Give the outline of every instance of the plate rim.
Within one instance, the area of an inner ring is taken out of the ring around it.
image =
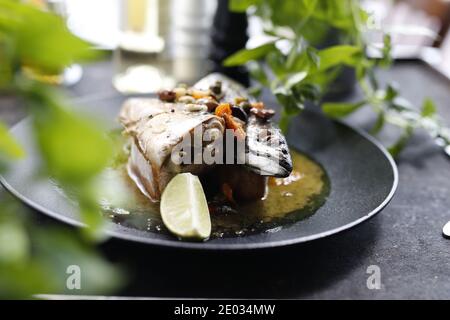
[[[360,135],[374,145],[385,156],[389,163],[393,173],[393,181],[390,192],[382,202],[374,209],[360,218],[339,227],[312,235],[291,239],[279,240],[257,243],[226,244],[201,242],[193,242],[152,238],[144,238],[119,232],[107,227],[116,225],[112,222],[107,223],[104,231],[105,235],[109,236],[116,239],[137,242],[141,244],[165,247],[165,248],[184,249],[214,251],[214,250],[233,251],[242,250],[265,249],[290,246],[320,239],[334,235],[350,229],[370,219],[383,210],[392,200],[398,187],[399,181],[399,177],[398,168],[392,156],[384,146],[374,137],[362,129],[358,128],[338,119],[330,119],[331,121],[339,124],[351,130]],[[8,183],[3,174],[0,174],[0,183],[8,192],[31,208],[52,218],[59,221],[75,227],[87,227],[84,223],[60,214],[42,206],[24,196]],[[10,131],[30,119],[30,117],[26,117],[10,128]]]

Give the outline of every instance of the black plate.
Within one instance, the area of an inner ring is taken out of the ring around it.
[[[332,235],[355,226],[380,212],[392,199],[398,183],[398,173],[394,161],[384,148],[370,136],[339,122],[329,120],[314,112],[307,111],[293,121],[288,136],[288,143],[295,148],[310,155],[322,165],[328,173],[331,183],[331,192],[325,204],[311,217],[288,226],[275,233],[264,233],[242,237],[215,239],[201,243],[180,241],[168,235],[140,231],[111,223],[106,232],[113,237],[157,245],[183,248],[232,250],[264,248],[288,245],[305,242]],[[30,133],[30,122],[26,119],[12,128],[12,133],[25,148],[28,156],[23,160],[14,163],[8,173],[0,178],[0,182],[14,195],[30,206],[50,216],[72,225],[83,225],[78,217],[76,205],[68,200],[49,180],[35,180],[39,157],[34,150]],[[122,102],[121,97],[90,102],[95,107],[93,115],[106,119],[111,126],[115,126],[115,118]]]

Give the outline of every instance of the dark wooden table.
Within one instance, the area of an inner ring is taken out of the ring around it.
[[[174,249],[164,249],[112,239],[99,248],[112,260],[127,265],[131,284],[118,294],[160,297],[218,297],[344,299],[402,299],[407,298],[450,299],[450,241],[443,238],[441,233],[442,227],[450,218],[450,159],[430,141],[426,134],[417,133],[399,160],[400,183],[396,196],[388,207],[375,218],[347,232],[325,239],[293,247],[252,252],[224,253],[187,252]],[[394,66],[392,70],[380,73],[381,78],[398,82],[405,96],[418,104],[428,95],[436,101],[441,115],[450,125],[450,83],[420,62],[402,62]],[[112,67],[108,61],[84,67],[85,74],[81,82],[69,90],[71,95],[86,102],[93,99],[118,95],[111,86]],[[18,121],[24,114],[13,97],[1,97],[0,102],[0,117],[10,125]],[[367,286],[367,268],[373,264],[380,268],[382,285],[380,290],[370,290]],[[347,119],[351,124],[368,129],[374,120],[369,110],[365,109]],[[396,129],[389,128],[383,131],[379,138],[386,144],[394,140]],[[356,99],[359,92],[355,93],[350,99]]]

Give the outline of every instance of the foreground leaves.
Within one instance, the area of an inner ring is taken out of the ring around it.
[[[58,16],[40,10],[32,6],[25,5],[17,1],[5,0],[0,0],[0,30],[5,29],[8,31],[2,36],[14,38],[14,57],[16,63],[25,66],[32,67],[44,72],[53,73],[59,73],[64,67],[78,61],[91,59],[99,55],[92,49],[90,44],[73,35],[67,28],[62,18]]]
[[[344,117],[354,112],[364,105],[367,102],[364,101],[357,103],[324,103],[322,106],[324,113],[330,117],[335,118],[339,118]]]
[[[24,156],[24,152],[22,148],[15,140],[10,134],[7,128],[4,124],[0,122],[0,153],[9,158],[16,159],[20,158]]]
[[[0,218],[0,298],[25,298],[38,293],[61,293],[74,294],[67,286],[68,267],[74,265],[81,270],[80,287],[76,294],[104,294],[113,292],[123,284],[124,276],[115,266],[111,265],[99,255],[70,229],[57,229],[32,225],[25,208],[8,196],[3,196],[1,200],[2,214]]]
[[[100,122],[96,122],[83,115],[73,111],[57,88],[35,82],[23,74],[58,74],[70,64],[99,56],[88,43],[71,34],[61,18],[49,12],[40,10],[22,1],[0,0],[0,92],[8,91],[21,97],[33,123],[33,135],[42,158],[41,177],[54,179],[78,202],[82,219],[90,227],[82,229],[87,236],[82,237],[75,229],[56,229],[35,224],[25,208],[9,197],[0,197],[0,298],[28,298],[37,293],[62,293],[66,291],[67,268],[72,265],[79,267],[82,274],[79,294],[107,294],[117,289],[123,282],[123,277],[116,266],[110,264],[97,253],[89,240],[100,238],[103,219],[98,205],[95,185],[98,174],[103,170],[111,156],[112,148],[105,136]],[[4,125],[0,123],[0,170],[7,170],[7,162],[24,156],[23,150],[11,136]]]

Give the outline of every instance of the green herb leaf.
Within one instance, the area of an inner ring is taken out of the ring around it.
[[[0,263],[17,263],[24,262],[28,256],[29,247],[30,243],[26,231],[16,219],[3,219],[0,224]]]
[[[112,155],[112,146],[101,128],[101,122],[96,121],[77,113],[73,112],[66,106],[63,98],[51,87],[31,82],[28,87],[22,87],[27,98],[33,117],[33,124],[36,131],[36,138],[48,172],[64,183],[73,184],[83,183],[97,174],[105,167]]]
[[[379,112],[377,118],[374,125],[370,131],[370,133],[374,135],[379,133],[382,129],[384,127],[385,121],[385,116],[384,112]]]
[[[44,265],[48,274],[52,275],[54,282],[58,284],[60,291],[74,294],[72,290],[66,286],[68,275],[67,270],[69,266],[75,265],[81,271],[80,288],[78,291],[81,294],[103,294],[112,292],[118,288],[123,282],[125,276],[115,266],[110,264],[99,255],[94,252],[92,248],[88,247],[81,239],[69,236],[67,230],[60,230],[52,228],[40,229],[35,232],[36,246],[36,253],[45,261]]]
[[[308,73],[306,72],[299,72],[297,73],[288,75],[285,80],[285,85],[284,83],[285,88],[289,90],[293,88],[295,86],[299,84],[307,77]]]
[[[0,122],[0,154],[6,155],[7,157],[12,158],[20,158],[24,156],[24,152],[22,148],[21,147],[10,134],[7,128],[4,124]]]
[[[344,64],[355,66],[358,61],[357,56],[359,54],[361,54],[361,48],[356,46],[346,45],[337,45],[339,46],[334,46],[320,51],[318,55],[319,55],[320,61],[319,71],[323,71],[328,69],[339,65]]]
[[[268,52],[268,53],[265,60],[267,64],[270,68],[272,72],[276,75],[276,77],[281,79],[288,72],[286,68],[286,59],[284,55],[277,49],[276,48],[272,51]]]
[[[262,58],[269,52],[273,50],[275,46],[273,41],[252,49],[244,49],[237,52],[230,56],[224,61],[223,65],[226,67],[232,67],[241,65],[249,61],[254,60],[258,60]]]
[[[389,34],[385,34],[383,37],[383,41],[382,58],[380,62],[380,65],[384,67],[387,67],[391,65],[392,61],[391,51],[392,49],[392,39],[390,35]]]
[[[282,111],[279,123],[279,126],[283,133],[286,134],[287,134],[291,120],[295,115],[296,114],[290,114],[283,112]]]
[[[260,0],[230,0],[229,7],[231,11],[238,12],[245,12],[248,8],[249,7],[258,3],[262,1]]]
[[[22,65],[30,67],[46,73],[58,73],[65,67],[77,61],[86,60],[96,57],[100,54],[93,50],[90,44],[72,34],[68,29],[64,20],[60,17],[50,12],[41,10],[36,7],[19,2],[2,0],[0,3],[0,11],[7,20],[0,19],[0,29],[7,28],[6,37],[13,37],[14,41],[14,53],[17,59]]]
[[[429,118],[433,117],[436,114],[437,110],[437,109],[434,103],[431,99],[428,98],[424,101],[421,112],[422,117],[426,117]]]
[[[398,157],[398,156],[405,147],[413,132],[413,128],[409,126],[407,127],[406,127],[404,132],[398,140],[398,141],[388,148],[388,150],[393,157]]]
[[[393,101],[398,95],[398,88],[393,84],[389,84],[386,90],[384,99],[387,101]]]
[[[306,100],[312,101],[313,102],[317,102],[320,98],[321,93],[321,89],[319,85],[311,83],[303,83],[299,86],[296,86],[293,90],[295,95],[298,96],[302,97]]]
[[[333,118],[339,118],[344,117],[354,112],[364,105],[367,101],[360,101],[362,102],[354,103],[324,103],[322,107],[322,109],[326,115],[327,115]]]
[[[262,94],[263,88],[264,87],[258,86],[253,86],[248,89],[249,94],[254,97],[257,98]]]
[[[265,72],[263,68],[259,62],[258,62],[253,61],[248,64],[248,69],[252,78],[256,80],[260,83],[265,86],[269,86],[269,81]]]

